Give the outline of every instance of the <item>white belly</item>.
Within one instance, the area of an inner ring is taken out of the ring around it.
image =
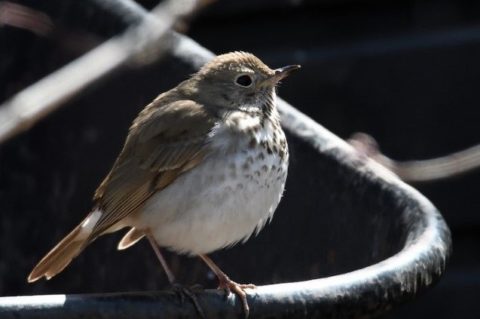
[[[253,233],[260,230],[273,215],[282,195],[287,175],[288,157],[283,160],[276,154],[263,153],[262,159],[259,147],[227,154],[219,152],[211,156],[201,164],[178,178],[174,183],[148,200],[137,226],[150,229],[160,246],[168,247],[177,252],[192,254],[205,254],[247,239]]]

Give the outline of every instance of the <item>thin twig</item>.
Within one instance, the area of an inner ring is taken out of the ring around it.
[[[138,59],[143,57],[144,52],[150,52],[154,47],[157,58],[169,49],[168,35],[171,28],[179,19],[193,12],[196,8],[197,1],[191,0],[171,0],[157,6],[150,15],[146,15],[140,24],[131,28],[124,33],[107,41],[84,55],[15,95],[0,107],[0,143],[5,141],[23,131],[28,129],[37,122],[62,105],[67,100],[76,95],[84,89],[123,65],[130,59]]]
[[[449,178],[472,171],[480,167],[480,144],[461,151],[437,158],[425,160],[399,161],[392,159],[381,153],[380,148],[374,138],[367,134],[363,133],[356,133],[348,140],[358,151],[374,160],[390,170],[403,180],[409,182],[426,182]]]

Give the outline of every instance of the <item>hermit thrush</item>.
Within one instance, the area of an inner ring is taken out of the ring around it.
[[[235,293],[241,298],[247,316],[249,311],[244,290],[255,286],[237,284],[221,271],[206,254],[248,239],[254,233],[258,233],[272,217],[283,193],[288,168],[288,149],[286,139],[280,125],[276,104],[275,85],[299,65],[294,65],[272,70],[251,53],[235,52],[216,57],[190,78],[159,96],[142,110],[131,126],[124,146],[109,173],[95,192],[94,207],[87,217],[40,261],[28,277],[29,283],[44,277],[48,280],[60,272],[90,243],[100,236],[127,227],[131,228],[118,245],[118,249],[128,248],[144,237],[150,241],[171,283],[176,282],[160,252],[160,247],[165,247],[179,253],[200,256],[218,277],[221,288]]]

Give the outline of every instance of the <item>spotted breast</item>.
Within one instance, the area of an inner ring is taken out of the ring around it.
[[[223,121],[214,128],[210,142],[213,151],[207,159],[195,169],[181,176],[170,186],[152,197],[145,205],[139,227],[147,227],[155,231],[153,235],[160,246],[167,247],[177,252],[194,255],[204,254],[247,240],[254,232],[258,233],[271,218],[282,196],[287,175],[288,161],[288,149],[285,136],[280,126],[277,112],[274,109],[271,115],[265,118],[254,112],[242,111],[230,112]]]

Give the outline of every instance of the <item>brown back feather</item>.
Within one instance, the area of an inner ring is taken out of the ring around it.
[[[208,141],[208,136],[215,124],[214,118],[210,116],[202,106],[190,100],[181,100],[162,106],[160,98],[147,107],[134,122],[124,147],[111,171],[97,190],[94,198],[98,206],[102,209],[103,213],[93,230],[91,237],[98,236],[119,221],[136,211],[156,192],[168,186],[181,174],[199,164],[209,152]]]

